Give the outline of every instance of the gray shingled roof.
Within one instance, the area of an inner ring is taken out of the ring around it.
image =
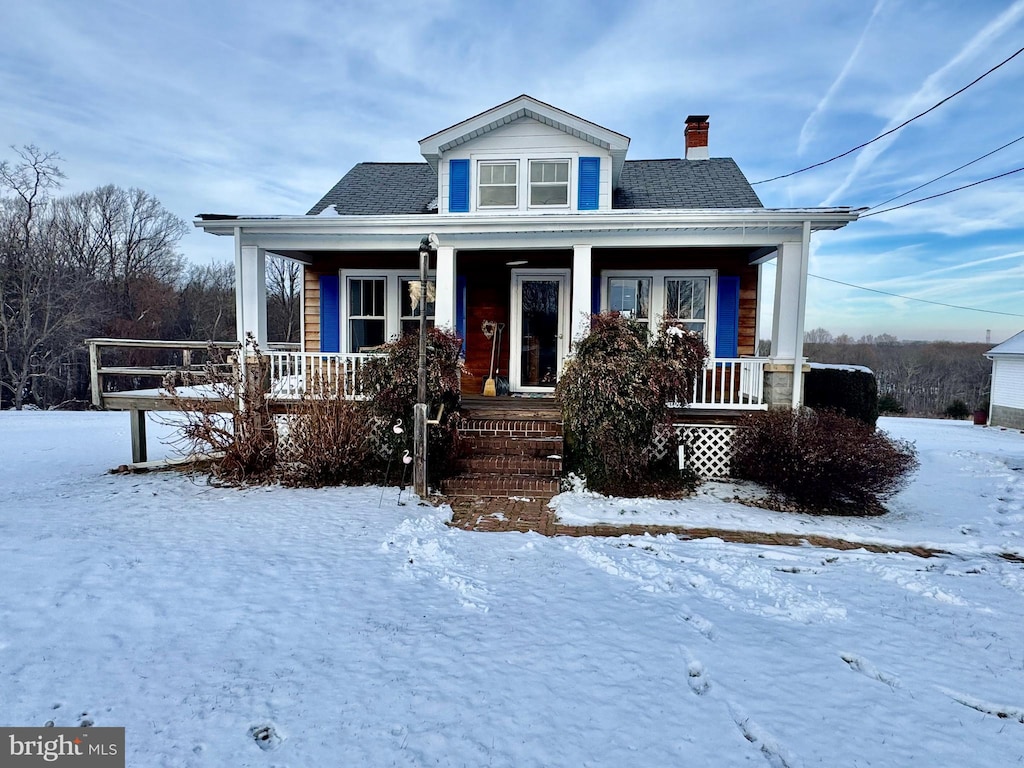
[[[335,205],[339,213],[346,215],[387,215],[437,213],[436,202],[432,211],[428,207],[437,198],[437,177],[431,166],[424,162],[416,163],[390,163],[364,162],[356,165],[308,211],[308,215],[317,215],[330,205]]]
[[[613,194],[613,209],[707,209],[730,208],[762,208],[762,203],[733,159],[729,158],[712,158],[704,160],[673,159],[626,161],[619,182]]]
[[[759,208],[763,205],[732,158],[712,158],[707,160],[691,160],[677,159],[626,161],[620,179],[619,187],[614,190],[613,209],[690,209]],[[308,213],[315,216],[332,204],[342,215],[383,215],[436,213],[437,177],[428,163],[360,163],[345,175]]]

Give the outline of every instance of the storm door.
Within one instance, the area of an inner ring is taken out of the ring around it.
[[[568,270],[540,270],[525,272],[512,271],[511,354],[510,386],[513,392],[551,392],[556,385],[568,344]]]

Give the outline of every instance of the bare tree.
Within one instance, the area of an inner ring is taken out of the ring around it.
[[[87,288],[93,277],[82,270],[66,249],[55,248],[56,228],[54,224],[51,191],[59,187],[63,174],[57,165],[59,156],[30,145],[15,151],[19,160],[13,163],[0,161],[0,319],[0,394],[6,394],[16,409],[21,409],[30,392],[38,392],[40,381],[46,378],[57,379],[62,362],[67,362],[68,341],[79,335],[86,326],[93,294]]]
[[[178,289],[178,310],[176,324],[172,334],[176,337],[193,340],[234,340],[235,331],[234,266],[230,261],[218,264],[204,265],[191,265]]]
[[[302,279],[301,265],[294,261],[272,256],[266,263],[266,272],[268,315],[268,337],[275,341],[295,342],[299,340]]]

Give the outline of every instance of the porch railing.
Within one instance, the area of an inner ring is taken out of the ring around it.
[[[763,410],[767,408],[764,398],[764,371],[767,360],[762,358],[710,358],[706,363],[704,373],[696,379],[689,408],[698,409],[754,410]]]
[[[331,353],[284,351],[274,351],[268,353],[270,368],[270,397],[277,399],[296,399],[309,392],[314,394],[321,385],[330,393],[341,393],[346,399],[363,400],[367,397],[362,388],[362,370],[369,360],[379,357],[381,353]]]

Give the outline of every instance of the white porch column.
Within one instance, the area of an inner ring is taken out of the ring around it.
[[[239,234],[236,230],[235,274],[236,326],[239,343],[245,344],[247,334],[251,333],[262,350],[267,351],[267,316],[265,263],[266,257],[264,249],[254,246],[242,246]]]
[[[571,318],[570,327],[570,344],[574,345],[576,340],[581,338],[589,332],[592,306],[592,245],[573,245],[572,280]]]
[[[771,357],[773,362],[793,364],[792,407],[798,407],[802,401],[803,344],[808,270],[810,231],[810,222],[804,222],[801,242],[784,242],[778,248],[772,335]]]
[[[438,246],[436,254],[435,300],[435,326],[454,330],[456,325],[456,270],[455,249],[451,246]]]

